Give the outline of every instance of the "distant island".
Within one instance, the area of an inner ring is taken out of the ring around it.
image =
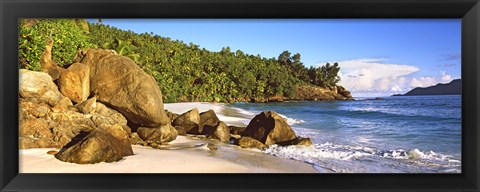
[[[408,92],[404,94],[395,94],[391,96],[408,96],[429,95],[461,95],[462,91],[462,83],[461,79],[456,79],[446,84],[439,83],[439,84],[433,86],[427,87],[419,87],[415,88]]]

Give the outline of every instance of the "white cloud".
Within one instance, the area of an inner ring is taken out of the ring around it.
[[[340,84],[353,91],[384,91],[389,90],[396,85],[402,87],[397,83],[393,84],[392,82],[396,81],[403,84],[405,80],[404,76],[411,74],[415,72],[419,71],[419,68],[414,66],[406,65],[393,64],[383,63],[384,59],[376,59],[369,58],[365,59],[360,59],[340,61],[338,62],[341,69],[340,75],[341,79]]]
[[[395,92],[400,92],[404,89],[400,88],[400,86],[396,85],[394,86],[390,89],[390,91]]]
[[[412,78],[410,82],[410,87],[426,87],[430,86],[435,85],[437,81],[435,77],[421,77],[419,78]]]
[[[451,81],[452,77],[444,71],[441,71],[438,77],[429,76],[423,77],[410,77],[408,76],[420,70],[418,67],[410,65],[385,63],[386,59],[366,58],[360,59],[338,61],[340,68],[339,76],[342,78],[339,84],[351,91],[354,97],[371,96],[385,96],[397,93],[404,93],[416,87],[425,87],[434,85],[438,83],[446,83]]]
[[[420,87],[426,87],[435,85],[439,83],[447,83],[453,80],[453,78],[448,73],[447,75],[445,71],[440,71],[440,76],[438,77],[429,76],[429,77],[412,78],[410,81],[410,86],[411,88]]]
[[[451,75],[447,74],[446,73],[445,71],[441,71],[441,76],[442,74],[441,78],[442,82],[450,82],[452,79]]]

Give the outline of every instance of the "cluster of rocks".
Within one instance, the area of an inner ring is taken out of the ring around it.
[[[274,112],[266,111],[256,116],[247,127],[228,126],[225,122],[220,121],[214,111],[210,110],[200,113],[196,108],[182,114],[177,114],[164,110],[161,91],[153,77],[147,74],[130,59],[119,55],[113,50],[93,49],[79,52],[70,66],[65,69],[57,66],[51,59],[51,43],[47,47],[42,59],[43,73],[20,69],[19,108],[19,148],[23,149],[32,148],[60,148],[59,152],[48,152],[61,161],[84,164],[88,163],[109,162],[117,161],[126,156],[133,155],[131,144],[144,145],[159,148],[176,139],[177,135],[205,135],[206,138],[218,140],[222,142],[231,142],[242,147],[263,149],[270,145],[311,145],[310,139],[297,137],[295,133],[283,118]]]
[[[224,142],[230,142],[243,148],[253,148],[264,149],[271,145],[277,144],[282,146],[289,145],[312,145],[310,138],[304,138],[298,137],[284,118],[272,111],[266,111],[259,114],[251,120],[247,127],[229,126],[224,122],[219,120],[217,116],[213,110],[209,110],[201,113],[195,108],[180,115],[166,111],[170,116],[175,117],[172,124],[181,136],[189,134],[196,135],[204,135],[210,139],[215,139]]]
[[[19,111],[19,148],[23,149],[32,148],[63,148],[56,155],[57,158],[63,161],[79,163],[94,163],[103,161],[108,162],[117,161],[128,155],[134,155],[128,139],[128,135],[131,129],[127,126],[127,120],[123,115],[100,102],[94,97],[78,104],[74,105],[69,98],[62,95],[48,74],[40,72],[36,72],[25,70],[20,70]]]
[[[47,44],[46,52],[42,58],[43,73],[20,69],[19,112],[19,147],[23,149],[52,147],[61,149],[55,156],[58,160],[77,163],[92,163],[117,161],[128,155],[133,155],[131,144],[132,133],[136,131],[144,142],[161,144],[174,140],[177,135],[176,129],[171,126],[170,121],[163,108],[162,94],[154,78],[147,74],[130,59],[119,55],[115,51],[98,49],[91,49],[79,52],[70,66],[66,69],[59,67],[52,62]],[[133,126],[137,130],[131,130]]]
[[[298,137],[290,126],[285,119],[278,114],[272,111],[264,111],[253,118],[250,122],[247,127],[238,127],[230,126],[230,133],[236,135],[240,135],[239,139],[234,139],[234,144],[238,145],[243,148],[253,148],[264,149],[269,146],[275,144],[283,146],[290,145],[303,145],[308,146],[313,144],[310,138],[306,138]]]

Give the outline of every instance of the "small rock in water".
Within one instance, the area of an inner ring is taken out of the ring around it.
[[[297,137],[294,131],[288,123],[286,119],[282,117],[277,113],[272,111],[264,111],[253,118],[245,129],[241,134],[243,136],[250,137],[261,142],[262,143],[268,146],[275,144],[292,140]]]
[[[208,143],[207,146],[207,148],[211,149],[209,150],[214,150],[214,151],[218,149],[216,145],[211,143]]]
[[[313,143],[310,138],[306,138],[298,137],[292,140],[276,143],[281,146],[296,145],[309,146],[313,145]]]
[[[237,140],[237,139],[234,140],[234,144],[240,146],[242,148],[255,148],[260,149],[262,150],[267,148],[267,146],[259,141],[253,138],[249,137],[241,137],[241,138]]]
[[[52,155],[54,155],[58,153],[59,152],[55,150],[51,150],[47,152],[47,154]]]
[[[309,146],[313,145],[313,143],[311,139],[309,138],[297,138],[298,140],[299,141],[295,144],[298,145]]]

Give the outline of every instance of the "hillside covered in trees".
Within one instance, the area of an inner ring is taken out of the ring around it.
[[[118,54],[132,58],[144,71],[153,76],[161,88],[165,102],[200,101],[211,101],[215,100],[224,102],[243,101],[301,100],[334,99],[344,100],[351,99],[351,94],[342,87],[337,85],[340,79],[338,73],[340,69],[337,63],[316,67],[304,67],[299,53],[293,54],[288,51],[281,52],[277,58],[266,58],[259,55],[250,55],[239,50],[233,51],[228,46],[217,52],[207,50],[193,43],[188,43],[151,33],[138,34],[131,31],[127,31],[99,23],[90,23],[83,19],[30,19],[20,21],[19,38],[19,67],[31,70],[41,70],[41,59],[47,40],[53,40],[52,58],[59,66],[66,67],[72,64],[73,59],[78,51],[88,48],[114,49]]]

